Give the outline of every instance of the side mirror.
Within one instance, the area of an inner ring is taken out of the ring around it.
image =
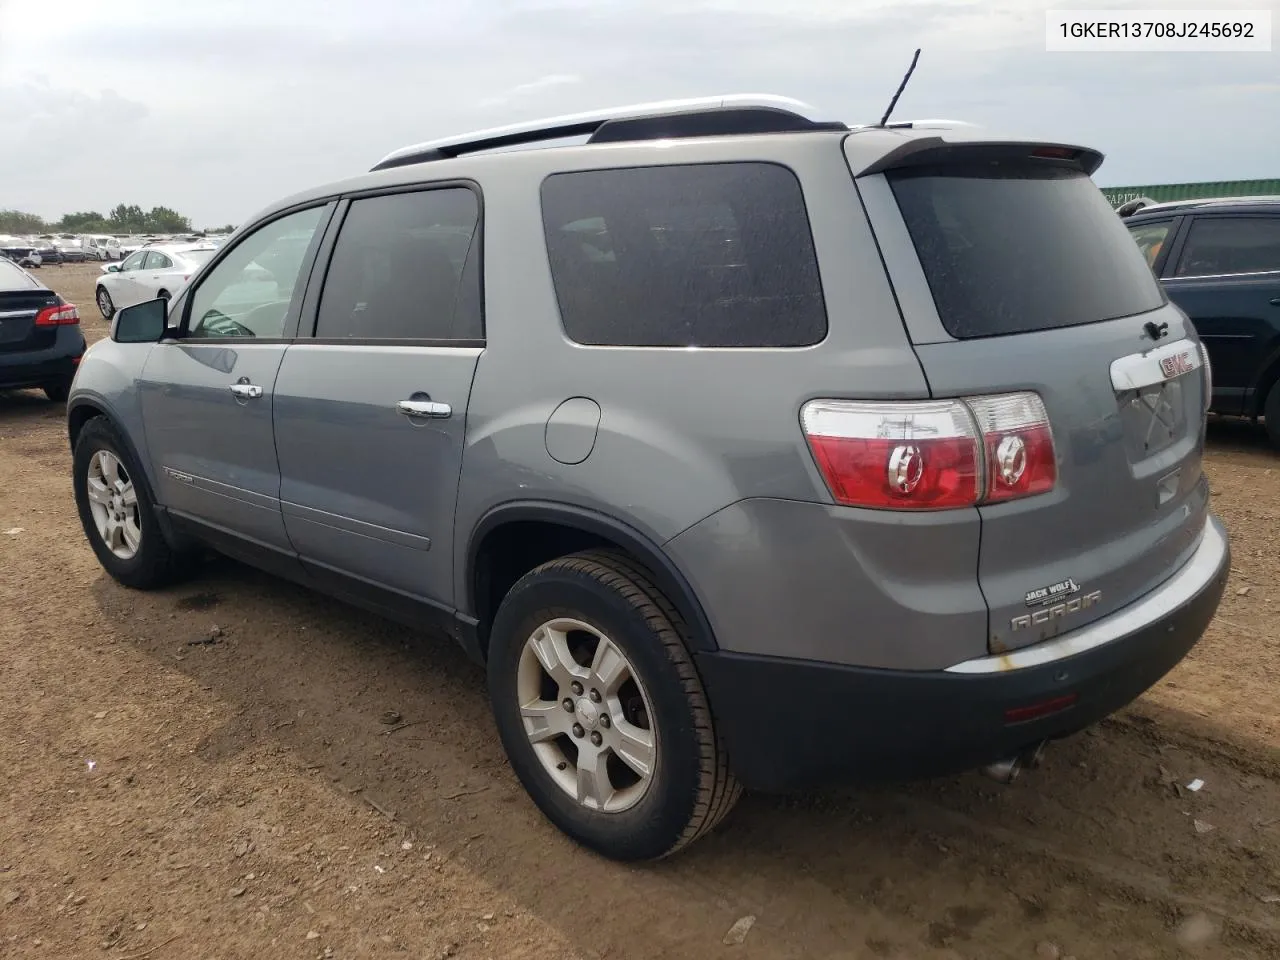
[[[121,269],[119,265],[112,264],[107,266],[106,272],[111,273],[118,273]]]
[[[158,298],[153,300],[127,307],[118,311],[112,325],[110,335],[112,340],[119,343],[155,343],[162,339],[166,331],[168,301],[163,298]]]

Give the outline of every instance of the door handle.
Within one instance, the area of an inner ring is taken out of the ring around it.
[[[1269,303],[1273,306],[1280,306],[1280,297],[1277,297],[1270,299]]]
[[[418,419],[446,419],[451,416],[452,410],[449,404],[429,400],[410,399],[398,401],[397,406],[399,412],[411,418]]]
[[[230,385],[230,390],[237,399],[254,399],[261,398],[263,394],[263,390],[259,385],[247,383],[236,383]]]

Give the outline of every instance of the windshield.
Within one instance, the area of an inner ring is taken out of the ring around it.
[[[944,327],[955,338],[995,336],[1071,326],[1148,312],[1164,304],[1164,295],[1137,246],[1096,185],[1084,172],[1057,167],[1017,167],[1010,169],[950,166],[888,173],[888,178],[915,246]]]

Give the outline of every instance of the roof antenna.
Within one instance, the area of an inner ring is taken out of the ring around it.
[[[881,129],[886,126],[889,118],[912,75],[915,70],[921,51],[918,47],[915,51],[909,67],[878,125]]]

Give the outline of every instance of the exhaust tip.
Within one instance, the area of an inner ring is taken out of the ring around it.
[[[1040,766],[1046,742],[1041,741],[1008,758],[981,767],[980,772],[999,783],[1010,784],[1015,781],[1023,769],[1034,769]]]
[[[1015,756],[985,766],[979,769],[981,773],[994,781],[1004,784],[1010,784],[1015,781],[1021,771],[1022,763],[1020,757]]]

